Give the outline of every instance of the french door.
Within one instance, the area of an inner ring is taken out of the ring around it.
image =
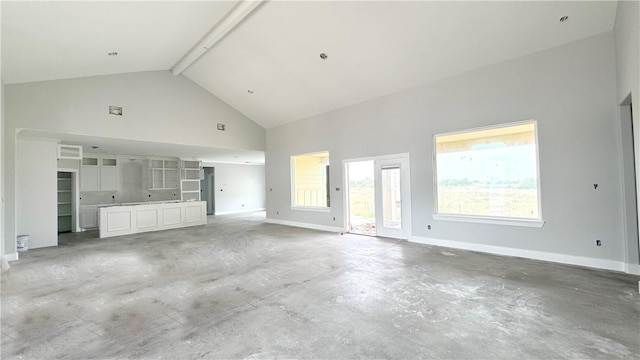
[[[346,218],[350,232],[367,235],[404,239],[408,239],[410,235],[411,219],[409,158],[407,154],[378,157],[345,161],[345,182],[347,186],[345,206],[346,210]],[[373,174],[373,186],[364,179],[370,178]],[[368,204],[365,208],[364,204]]]

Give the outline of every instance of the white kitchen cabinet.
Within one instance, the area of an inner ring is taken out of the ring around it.
[[[101,157],[100,178],[100,189],[103,191],[118,191],[120,187],[119,184],[119,174],[118,159],[113,157]]]
[[[82,159],[81,171],[80,174],[81,191],[100,191],[100,175],[99,157],[95,156],[87,156]]]
[[[118,159],[116,157],[104,155],[95,155],[87,154],[83,157],[82,161],[80,177],[81,181],[81,191],[118,191],[120,187]]]
[[[98,219],[98,210],[97,206],[93,205],[88,205],[84,206],[81,206],[80,211],[80,227],[84,230],[94,229],[98,228],[99,224]]]
[[[82,155],[82,146],[74,145],[58,144],[58,150],[57,159],[64,159],[81,160],[83,156]]]

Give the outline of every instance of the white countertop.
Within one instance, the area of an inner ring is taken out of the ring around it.
[[[172,200],[165,200],[163,201],[145,201],[141,202],[119,203],[106,204],[90,205],[86,205],[89,206],[95,206],[99,208],[107,207],[122,206],[128,206],[145,205],[162,204],[175,203],[188,202],[190,201]]]

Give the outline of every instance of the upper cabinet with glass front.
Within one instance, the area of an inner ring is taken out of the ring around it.
[[[81,191],[118,191],[120,188],[119,173],[119,162],[116,156],[109,155],[85,154],[81,160],[80,179]]]

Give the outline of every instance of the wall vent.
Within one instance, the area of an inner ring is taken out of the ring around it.
[[[109,106],[109,114],[113,115],[122,116],[123,114],[123,108],[118,106]]]

